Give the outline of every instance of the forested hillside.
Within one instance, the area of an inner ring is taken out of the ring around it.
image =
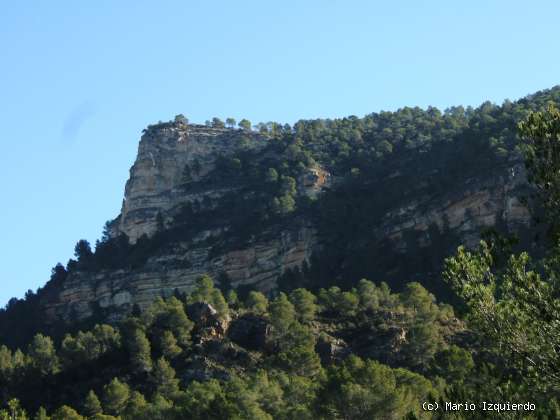
[[[440,418],[444,411],[423,411],[422,403],[451,401],[533,403],[534,411],[507,411],[505,418],[559,418],[558,348],[560,341],[558,214],[560,203],[560,114],[552,105],[560,103],[560,87],[499,106],[487,103],[476,109],[457,107],[446,110],[410,108],[344,119],[301,121],[291,126],[269,123],[256,126],[263,143],[252,147],[242,136],[251,130],[248,121],[240,123],[236,152],[219,157],[204,178],[195,164],[184,167],[183,193],[194,194],[214,186],[229,192],[182,206],[169,217],[158,216],[158,230],[132,243],[109,222],[105,234],[93,249],[85,240],[77,243],[74,260],[56,266],[45,287],[9,304],[0,313],[0,399],[7,407],[0,418],[69,419],[77,418],[169,419],[178,418],[303,419]],[[212,231],[225,224],[229,227],[217,236],[205,236],[204,243],[214,256],[249,246],[259,238],[279,236],[302,225],[313,226],[317,240],[310,260],[284,271],[266,295],[247,284],[235,283],[227,274],[213,278],[203,274],[188,292],[179,291],[115,317],[109,308],[96,307],[91,317],[76,320],[44,317],[45,302],[52,302],[72,276],[78,279],[116,269],[136,273],[203,231]],[[530,223],[510,223],[517,220],[504,212],[493,215],[479,245],[473,247],[469,213],[459,225],[449,220],[423,227],[406,228],[410,211],[417,219],[456,195],[467,196],[481,184],[494,186],[507,181],[534,217]],[[309,194],[303,182],[310,173],[326,178],[320,192]],[[495,413],[480,411],[452,413],[457,418],[487,418]],[[177,120],[148,128],[148,132],[188,123]],[[528,181],[511,183],[524,163]],[[221,130],[223,123],[216,118],[210,125]]]
[[[2,399],[17,395],[25,407],[34,412],[42,405],[51,410],[64,404],[72,406],[84,415],[100,418],[99,413],[128,418],[321,418],[352,417],[382,412],[389,418],[398,418],[410,412],[420,414],[419,401],[437,399],[444,391],[444,377],[451,383],[462,383],[474,366],[469,352],[451,343],[461,339],[464,328],[449,306],[436,304],[433,297],[417,283],[411,283],[402,295],[392,293],[386,284],[377,285],[363,279],[355,290],[343,291],[336,287],[320,291],[318,296],[304,289],[296,289],[288,296],[282,293],[270,301],[260,292],[251,292],[243,303],[232,291],[225,298],[208,277],[203,277],[191,295],[159,299],[145,312],[129,318],[116,327],[100,324],[91,330],[65,336],[59,345],[47,337],[38,334],[23,352],[1,348]],[[53,418],[80,418],[67,407],[55,412]],[[450,359],[460,362],[461,366],[449,367]]]

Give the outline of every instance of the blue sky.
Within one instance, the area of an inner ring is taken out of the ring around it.
[[[359,115],[406,106],[478,105],[487,99],[499,103],[560,83],[560,56],[558,52],[560,2],[551,1],[332,1],[159,1],[55,1],[4,2],[0,16],[0,179],[3,199],[0,208],[0,305],[45,283],[57,261],[66,262],[72,255],[75,242],[83,237],[93,243],[100,235],[104,222],[118,214],[129,169],[134,160],[141,131],[148,123],[169,119],[181,112],[197,123],[215,116],[292,123],[301,118]]]

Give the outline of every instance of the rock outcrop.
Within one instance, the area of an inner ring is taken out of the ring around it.
[[[106,312],[109,319],[116,319],[131,311],[135,304],[144,310],[157,296],[168,297],[176,291],[188,293],[201,275],[208,274],[215,278],[226,276],[233,286],[251,285],[266,293],[275,286],[276,279],[287,270],[299,266],[309,258],[316,244],[316,231],[309,223],[301,223],[297,226],[290,226],[278,234],[255,238],[249,245],[236,247],[214,255],[206,239],[227,232],[227,224],[212,230],[201,229],[195,236],[175,244],[163,254],[151,256],[143,267],[136,269],[103,270],[95,272],[79,271],[71,273],[56,296],[46,299],[45,306],[47,316],[52,319],[83,319],[99,311]],[[111,224],[110,236],[126,235],[131,243],[135,243],[142,235],[151,236],[158,230],[158,224],[169,222],[185,203],[201,202],[205,196],[215,199],[231,189],[217,186],[201,189],[185,189],[185,167],[189,166],[189,181],[203,181],[214,169],[217,158],[230,156],[241,148],[257,151],[265,146],[267,138],[255,132],[237,129],[222,129],[174,122],[148,127],[141,139],[136,160],[130,171],[130,177],[126,184],[121,214]],[[317,166],[299,181],[301,192],[315,197],[322,187],[329,184],[328,173]]]
[[[169,297],[176,291],[188,293],[199,277],[207,273],[215,278],[226,275],[234,286],[251,284],[265,292],[269,291],[274,287],[276,279],[286,270],[298,266],[310,258],[312,250],[316,242],[314,231],[310,228],[303,228],[296,231],[284,231],[280,236],[268,241],[258,241],[249,247],[230,251],[212,258],[209,246],[199,245],[179,244],[165,256],[151,258],[145,266],[136,270],[121,269],[117,270],[105,270],[95,273],[78,271],[69,275],[57,297],[46,304],[47,315],[52,318],[73,319],[82,319],[94,314],[97,309],[110,311],[112,316],[118,317],[132,310],[134,304],[145,310],[157,296]]]
[[[195,323],[195,335],[202,337],[221,337],[225,336],[227,330],[231,320],[228,315],[219,316],[218,312],[211,304],[202,302],[197,302],[187,305],[186,310],[188,317]]]
[[[319,356],[323,365],[331,365],[336,361],[340,360],[346,356],[348,352],[347,344],[342,339],[333,337],[325,334],[319,337],[315,346],[315,350]]]
[[[231,341],[247,349],[263,351],[271,349],[272,343],[272,326],[266,319],[250,314],[245,314],[232,322],[228,331],[228,336]]]
[[[58,292],[44,299],[43,305],[49,319],[84,319],[102,310],[111,319],[116,319],[131,311],[135,304],[144,309],[158,296],[171,296],[175,291],[189,292],[200,275],[208,274],[215,278],[225,275],[232,286],[250,285],[264,292],[271,291],[276,285],[276,281],[286,270],[301,266],[321,246],[319,233],[309,220],[284,226],[280,232],[258,235],[248,243],[214,253],[206,240],[228,231],[228,224],[198,231],[195,235],[166,248],[165,252],[150,256],[141,268],[71,272]],[[263,135],[247,130],[213,128],[197,125],[188,125],[180,121],[148,127],[141,139],[137,158],[130,171],[121,213],[111,224],[110,233],[114,238],[124,233],[133,244],[144,235],[151,236],[158,230],[160,224],[167,224],[186,203],[202,202],[205,197],[215,199],[237,187],[230,185],[185,189],[184,182],[204,180],[212,171],[219,156],[232,156],[240,147],[258,152],[264,148],[268,139]],[[407,251],[406,235],[412,231],[422,247],[432,243],[433,226],[442,232],[457,235],[466,245],[474,245],[479,239],[482,228],[503,224],[510,229],[529,224],[530,215],[519,199],[527,185],[525,172],[520,161],[511,161],[501,168],[495,168],[436,196],[416,197],[402,200],[403,205],[388,212],[371,233],[372,238],[389,239],[403,252]],[[323,189],[333,185],[330,173],[316,164],[297,180],[298,193],[317,199]]]
[[[213,170],[217,156],[228,157],[241,147],[256,149],[262,148],[265,144],[266,137],[252,131],[215,128],[197,125],[188,125],[181,123],[165,123],[146,130],[140,141],[137,158],[130,171],[130,177],[126,184],[124,198],[121,213],[113,225],[113,236],[123,233],[127,235],[132,244],[143,234],[150,236],[157,230],[158,216],[165,220],[179,206],[189,202],[199,201],[206,195],[218,198],[224,191],[217,189],[188,192],[181,188],[185,181],[185,167],[193,168],[189,171],[189,177],[196,181],[204,178]]]
[[[386,214],[377,233],[381,237],[390,239],[405,251],[406,243],[403,238],[406,233],[412,232],[418,235],[421,246],[428,246],[432,241],[430,228],[435,227],[444,234],[452,234],[461,239],[461,243],[469,247],[476,246],[484,229],[500,225],[509,231],[513,232],[531,223],[531,216],[526,206],[522,204],[521,198],[529,193],[525,168],[521,160],[515,159],[508,162],[504,166],[468,179],[448,192],[434,196],[426,196],[408,201],[406,205],[395,209]]]

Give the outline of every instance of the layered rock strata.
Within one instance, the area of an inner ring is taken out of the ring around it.
[[[175,244],[164,254],[151,256],[141,268],[133,270],[103,270],[95,272],[74,271],[68,277],[55,296],[49,296],[43,304],[49,319],[84,319],[99,310],[106,311],[110,318],[116,319],[131,311],[135,304],[144,309],[158,296],[168,296],[177,291],[188,292],[203,273],[217,278],[226,275],[232,286],[249,285],[266,292],[274,288],[279,277],[289,269],[302,265],[320,245],[320,234],[308,221],[296,225],[285,226],[280,233],[255,238],[250,244],[214,254],[205,239],[228,230],[228,225],[218,227],[216,231],[201,230],[196,236]],[[170,219],[177,210],[187,202],[201,201],[206,196],[216,199],[232,188],[184,189],[185,177],[195,181],[203,180],[214,169],[218,156],[232,156],[240,147],[250,148],[257,152],[266,145],[267,138],[255,132],[235,129],[219,129],[177,122],[160,124],[147,129],[141,139],[136,160],[130,171],[121,213],[110,226],[113,238],[124,233],[133,244],[143,235],[152,236],[161,222]],[[525,170],[519,160],[513,160],[502,167],[466,180],[449,191],[436,195],[404,200],[402,205],[388,212],[371,234],[373,238],[390,239],[401,252],[407,252],[406,232],[414,232],[422,246],[430,246],[432,227],[457,236],[468,245],[475,245],[483,228],[502,224],[513,230],[530,223],[530,216],[520,199],[527,187]],[[298,181],[298,191],[316,199],[324,188],[332,185],[330,173],[316,165]]]

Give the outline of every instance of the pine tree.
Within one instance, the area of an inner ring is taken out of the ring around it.
[[[522,144],[529,181],[536,190],[536,194],[545,210],[545,216],[550,225],[550,234],[557,239],[560,237],[560,110],[551,102],[546,110],[539,112],[531,112],[524,121],[519,124],[519,133],[524,140]]]
[[[174,117],[174,122],[177,123],[181,124],[188,125],[188,118],[186,118],[183,114],[179,114]]]
[[[175,337],[171,331],[166,330],[161,334],[160,345],[162,353],[166,358],[170,359],[174,358],[182,352],[182,349],[177,345],[177,341]]]
[[[147,413],[148,417],[152,418],[156,416],[156,414],[165,417],[166,412],[173,407],[173,402],[157,392],[155,392],[152,398],[151,404]]]
[[[250,121],[246,119],[242,119],[238,124],[239,127],[244,130],[249,131],[251,130],[251,123]]]
[[[412,397],[414,390],[407,383],[418,382],[422,394],[419,398],[426,398],[431,389],[431,385],[429,381],[419,375],[411,373],[404,379],[401,387],[399,381],[401,370],[388,367],[372,360],[365,361],[355,356],[349,356],[342,365],[331,368],[328,373],[328,381],[322,393],[319,397],[324,403],[324,407],[332,418],[366,419],[375,418],[402,418],[408,412],[418,410],[417,399]]]
[[[156,361],[151,378],[157,392],[166,398],[170,398],[178,392],[179,388],[179,381],[176,377],[176,374],[174,370],[166,359],[162,357]]]
[[[193,322],[186,315],[183,303],[173,295],[165,301],[161,298],[157,299],[154,303],[146,312],[144,317],[146,324],[159,331],[164,330],[168,330],[172,332],[179,345],[185,348],[190,344],[191,338],[191,332],[194,326]],[[162,334],[157,332],[156,335]]]
[[[219,289],[215,288],[214,289],[211,294],[211,303],[218,313],[219,316],[223,318],[229,316],[229,307],[222,293]]]
[[[356,315],[357,310],[359,306],[359,298],[353,289],[352,291],[347,291],[340,293],[337,297],[336,306],[338,313],[344,317],[352,317]]]
[[[370,281],[362,278],[358,284],[358,294],[360,302],[360,308],[363,310],[375,310],[379,308],[379,299],[378,290],[374,283]]]
[[[276,365],[288,372],[294,375],[312,377],[318,375],[321,369],[321,362],[319,357],[315,351],[316,340],[310,328],[294,320],[284,333],[278,343],[278,352],[274,357]]]
[[[27,359],[23,352],[18,348],[13,354],[12,359],[12,365],[13,369],[17,369],[21,368],[25,366],[27,362]]]
[[[8,378],[11,374],[13,370],[12,354],[10,350],[6,346],[2,345],[0,348],[0,378]]]
[[[51,420],[51,418],[49,417],[45,408],[41,406],[38,410],[34,417],[34,420]]]
[[[8,401],[7,405],[7,409],[0,410],[0,420],[29,420],[26,412],[21,406],[19,400],[14,398]]]
[[[130,390],[127,384],[121,382],[115,377],[110,383],[105,386],[104,391],[103,405],[106,411],[112,414],[118,415],[124,408],[128,400],[130,394]]]
[[[71,407],[64,405],[63,405],[54,412],[52,416],[52,420],[85,420],[83,416],[82,416],[75,410]]]
[[[219,118],[217,117],[213,117],[212,119],[211,126],[214,128],[224,128],[225,126],[224,122]]]
[[[99,399],[93,390],[90,390],[84,402],[84,413],[88,416],[92,416],[99,413],[102,413],[102,408],[101,403]]]
[[[252,291],[248,294],[246,305],[248,309],[256,314],[262,315],[266,313],[268,308],[269,303],[267,298],[263,293],[256,291]]]
[[[316,313],[318,308],[316,304],[316,299],[315,295],[307,290],[299,288],[290,293],[290,300],[293,304],[295,308],[297,315],[298,321],[306,323],[313,321],[315,319]]]
[[[229,313],[229,307],[223,295],[220,290],[214,287],[214,283],[211,277],[207,275],[203,275],[196,281],[196,287],[187,300],[188,303],[203,302],[211,304],[216,310],[220,317],[227,317]]]
[[[57,373],[59,370],[59,362],[53,342],[51,338],[38,333],[34,337],[28,349],[28,357],[29,355],[31,365],[42,375],[47,375]]]
[[[130,395],[125,410],[124,409],[125,418],[135,419],[137,418],[141,418],[141,415],[145,413],[147,405],[147,403],[144,397],[141,393],[137,391],[133,391]]]
[[[196,284],[195,288],[187,299],[189,303],[199,302],[203,302],[210,303],[211,299],[212,291],[214,290],[214,286],[213,281],[211,277],[207,275],[203,275],[196,280]]]
[[[237,292],[232,289],[227,292],[226,297],[226,301],[229,307],[233,307],[234,308],[239,309],[239,298]]]
[[[294,306],[288,299],[285,293],[280,293],[280,295],[270,304],[269,311],[272,324],[278,331],[280,333],[286,332],[288,328],[295,320],[296,313]]]
[[[77,259],[78,263],[86,263],[92,258],[93,254],[91,247],[88,241],[84,239],[80,239],[77,243],[74,250],[74,254]]]
[[[130,355],[130,360],[134,370],[137,372],[146,372],[150,371],[152,367],[151,352],[151,348],[150,343],[145,334],[142,330],[136,328],[128,344]]]
[[[275,168],[271,168],[273,167],[269,168],[268,169],[265,176],[265,181],[268,183],[275,183],[278,181],[279,177],[278,173]]]

